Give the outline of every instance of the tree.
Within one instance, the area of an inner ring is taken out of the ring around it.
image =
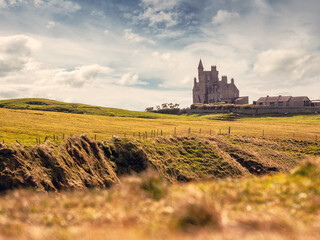
[[[154,107],[147,107],[145,110],[145,111],[150,112],[152,112],[154,109]]]

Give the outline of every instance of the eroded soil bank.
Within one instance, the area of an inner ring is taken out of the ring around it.
[[[320,155],[320,142],[272,139],[221,135],[223,136],[205,137],[177,136],[151,139],[147,141],[132,139],[113,138],[107,141],[98,142],[86,136],[76,136],[68,139],[63,143],[59,145],[49,142],[31,147],[17,146],[8,147],[0,144],[0,191],[19,188],[34,188],[45,191],[69,189],[104,188],[120,182],[119,177],[123,175],[129,175],[133,173],[139,173],[149,168],[155,169],[161,177],[170,182],[185,182],[221,178],[271,174],[279,172],[287,172],[296,166],[308,155]]]

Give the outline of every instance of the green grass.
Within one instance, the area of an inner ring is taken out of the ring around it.
[[[76,103],[68,103],[52,100],[36,98],[25,98],[21,99],[0,100],[0,107],[2,108],[17,109],[36,110],[56,112],[60,112],[80,114],[100,115],[105,116],[129,117],[146,118],[161,118],[161,114],[152,113],[146,112],[142,112],[132,111],[114,108],[110,108],[88,105]]]

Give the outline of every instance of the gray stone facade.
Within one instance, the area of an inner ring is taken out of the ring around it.
[[[227,76],[222,76],[221,80],[219,80],[219,73],[216,68],[216,66],[212,66],[210,71],[204,71],[203,65],[201,59],[198,67],[198,81],[194,77],[193,98],[193,103],[206,103],[204,104],[218,102],[234,103],[235,100],[239,98],[239,91],[234,82],[233,78],[231,79],[231,83],[228,83]]]

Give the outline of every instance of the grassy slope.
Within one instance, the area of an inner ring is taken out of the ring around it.
[[[76,103],[69,103],[61,102],[53,100],[36,98],[25,98],[21,99],[0,100],[0,108],[19,109],[36,110],[58,112],[62,112],[80,114],[100,115],[105,116],[131,117],[152,118],[161,118],[161,114],[150,113],[144,112],[131,111],[122,109],[101,107]]]
[[[114,138],[107,141],[99,142],[84,136],[79,137],[75,136],[58,145],[49,142],[31,147],[14,146],[9,148],[4,145],[0,144],[0,190],[5,190],[19,188],[35,188],[42,190],[82,189],[94,187],[108,187],[115,183],[119,183],[119,176],[135,173],[140,173],[150,168],[155,169],[158,174],[171,183],[194,181],[231,177],[235,178],[243,176],[260,175],[281,172],[288,172],[298,164],[306,157],[306,153],[312,155],[319,155],[320,144],[309,141],[301,141],[271,140],[257,138],[229,136],[207,137],[159,137],[154,139],[144,140]]]

